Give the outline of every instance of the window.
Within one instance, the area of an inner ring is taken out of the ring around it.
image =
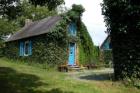
[[[32,55],[32,42],[30,41],[20,41],[20,56],[27,56]]]
[[[24,46],[24,55],[27,56],[28,56],[29,52],[29,41],[25,41]]]
[[[69,26],[69,34],[72,35],[76,35],[76,24],[75,23],[71,23]]]

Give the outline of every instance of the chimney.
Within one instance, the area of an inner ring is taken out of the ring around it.
[[[25,26],[27,26],[31,24],[32,22],[32,20],[30,19],[25,19]]]

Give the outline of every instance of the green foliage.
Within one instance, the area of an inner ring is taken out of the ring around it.
[[[127,74],[129,73],[123,72],[124,77],[123,80],[123,84],[127,86],[132,86],[140,89],[140,79],[138,78],[137,77],[138,73],[140,73],[140,72],[137,72],[137,70],[134,70],[133,74],[130,76]]]
[[[109,33],[111,37],[111,41],[113,52],[113,58],[115,77],[117,79],[123,78],[126,77],[122,74],[124,73],[128,73],[126,75],[129,77],[133,76],[134,71],[139,72],[140,70],[137,68],[140,68],[139,60],[140,58],[139,54],[140,52],[140,44],[139,40],[140,32],[140,24],[139,26],[140,20],[140,1],[138,0],[103,0],[102,8],[102,12],[104,16],[107,28],[107,32]],[[137,72],[137,77],[140,77],[140,74],[138,73]],[[135,68],[136,66],[136,70]]]
[[[70,11],[74,11],[80,14],[78,15],[81,16],[82,16],[82,13],[86,11],[85,10],[83,6],[82,5],[78,5],[74,4],[72,6],[72,10]]]
[[[25,1],[23,2],[22,2],[20,6],[22,10],[21,13],[21,15],[15,20],[14,21],[21,27],[23,27],[25,25],[25,21],[26,19],[30,19],[34,21],[39,20],[45,18],[49,16],[55,15],[58,13],[55,11],[49,11],[47,7],[43,6],[40,6],[36,7],[33,5],[32,5],[26,1]]]
[[[0,15],[4,17],[9,19],[10,20],[15,19],[20,15],[21,9],[20,4],[20,0],[0,0],[0,7],[1,5],[0,10]],[[16,5],[13,4],[14,1]]]
[[[68,45],[66,30],[65,31],[66,24],[63,24],[63,22],[61,22],[61,25],[57,25],[55,29],[53,29],[53,31],[43,36],[34,38],[33,41],[34,41],[33,44],[34,44],[33,47],[34,45],[33,49],[34,53],[33,51],[33,59],[34,59],[41,63],[45,61],[48,65],[49,64],[53,65],[62,64],[67,61],[68,57],[67,53]]]
[[[102,0],[105,2],[102,5],[102,12],[104,16],[105,14],[105,19],[106,25],[108,28],[108,32],[117,33],[122,33],[120,32],[125,33],[131,31],[135,31],[140,30],[139,27],[140,27],[139,23],[140,19],[139,11],[140,13],[140,5],[139,7],[140,1],[138,0],[128,0],[130,1],[122,0]]]
[[[3,56],[3,47],[5,46],[4,41],[7,37],[8,35],[14,32],[18,29],[18,25],[17,27],[16,23],[15,23],[12,21],[7,19],[15,18],[15,14],[13,15],[11,15],[10,11],[7,9],[12,9],[13,6],[7,6],[12,3],[13,0],[9,1],[11,0],[7,0],[5,1],[6,0],[1,0],[0,3],[0,16],[3,18],[0,18],[0,56]],[[6,5],[6,6],[3,5],[7,4]],[[14,14],[16,12],[15,10]]]
[[[105,50],[101,51],[101,53],[102,57],[101,55],[102,58],[104,59],[102,60],[105,64],[110,66],[112,63],[112,50]]]
[[[79,41],[79,37],[77,36],[68,35],[68,40],[69,42],[73,42],[77,43]]]
[[[80,62],[84,64],[95,63],[94,47],[94,45],[90,36],[85,25],[83,25],[85,24],[81,22],[80,28],[79,26],[78,28],[78,32],[79,30],[78,35],[80,39],[79,46],[80,50],[79,48],[80,52],[80,57],[79,55]]]
[[[29,2],[35,6],[40,5],[41,6],[45,6],[46,5],[47,6],[49,10],[53,10],[57,8],[57,6],[58,6],[64,3],[64,0],[29,0]]]
[[[7,19],[0,19],[0,37],[4,36],[15,31],[17,28],[15,24],[11,22],[6,20]]]
[[[6,37],[4,36],[10,35],[8,34],[12,33],[18,29],[18,28],[15,23],[12,22],[5,19],[0,19],[0,52],[1,50],[2,52],[1,48],[5,47],[4,46],[4,40]]]
[[[80,21],[81,19],[79,18],[83,15],[82,14],[85,10],[82,5],[77,5],[73,4],[72,7],[72,9],[67,12],[66,15],[70,20],[75,21]]]
[[[17,41],[13,42],[8,42],[4,44],[6,44],[4,48],[3,47],[4,52],[3,50],[3,55],[11,59],[17,59],[19,56],[19,42]]]
[[[94,44],[94,52],[93,53],[95,57],[97,62],[99,61],[99,57],[100,53],[99,46],[95,46]]]

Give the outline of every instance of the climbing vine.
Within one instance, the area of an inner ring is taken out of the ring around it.
[[[78,29],[79,33],[78,31],[79,40],[80,38],[79,43],[79,47],[80,53],[79,58],[81,63],[84,64],[94,64],[96,59],[95,55],[94,54],[94,50],[95,48],[91,38],[89,34],[85,25],[83,24],[85,23],[80,22],[81,25],[80,26]]]

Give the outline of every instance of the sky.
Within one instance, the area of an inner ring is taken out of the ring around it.
[[[99,45],[100,46],[104,40],[106,38],[107,34],[105,34],[106,29],[103,17],[103,15],[101,15],[101,8],[100,3],[102,3],[102,0],[65,0],[65,6],[69,9],[71,8],[72,4],[80,4],[84,7],[86,11],[83,13],[82,20],[85,24],[87,27],[89,33],[92,38],[93,41],[95,45]]]

